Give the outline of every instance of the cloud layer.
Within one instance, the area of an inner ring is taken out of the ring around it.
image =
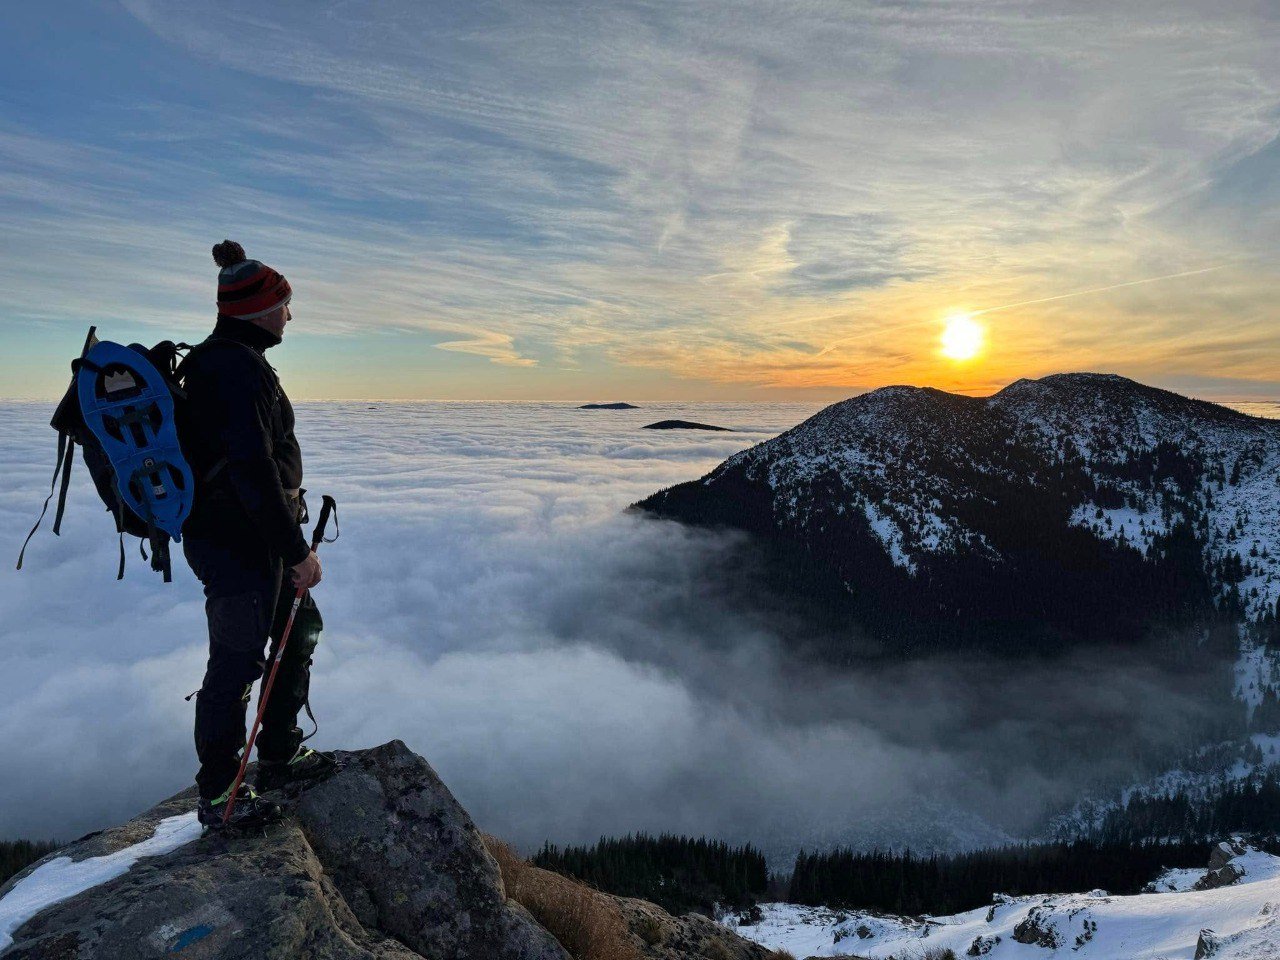
[[[565,404],[301,404],[299,418],[312,490],[338,497],[343,537],[324,551],[326,579],[317,595],[328,626],[316,661],[314,697],[324,747],[355,747],[400,738],[428,757],[482,826],[528,847],[642,830],[711,834],[761,844],[783,860],[797,845],[842,842],[952,846],[993,841],[1034,824],[1039,813],[1071,798],[1086,779],[1123,779],[1140,754],[1177,745],[1197,716],[1196,698],[1146,662],[1042,664],[931,663],[838,674],[787,657],[777,612],[749,601],[760,593],[751,556],[740,539],[627,515],[622,509],[654,489],[701,474],[732,453],[803,419],[813,408],[801,405],[649,405],[635,411],[582,411]],[[79,470],[63,538],[39,535],[22,572],[0,573],[0,770],[0,836],[71,835],[124,818],[190,782],[192,705],[181,699],[201,681],[205,643],[199,588],[184,569],[165,587],[138,561],[123,584],[114,582],[115,544],[84,474]],[[0,491],[0,529],[16,549],[46,488],[52,442],[44,406],[2,404],[0,439],[11,458]],[[641,431],[643,423],[677,416],[741,429],[735,434]]]

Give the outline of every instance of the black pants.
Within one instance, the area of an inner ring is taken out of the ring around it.
[[[260,542],[226,542],[186,537],[183,550],[192,569],[204,586],[210,646],[207,668],[196,704],[195,743],[200,765],[196,780],[201,796],[212,799],[224,793],[234,779],[247,736],[246,715],[254,684],[273,660],[296,593],[288,581],[282,586],[282,562]],[[256,743],[259,761],[284,761],[291,758],[302,741],[296,718],[308,698],[312,657],[322,626],[320,614],[308,592],[300,605]]]

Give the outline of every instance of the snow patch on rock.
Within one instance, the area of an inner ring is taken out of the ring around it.
[[[12,945],[12,935],[21,925],[44,909],[123,875],[142,857],[165,855],[198,838],[203,831],[194,811],[160,820],[151,838],[102,856],[76,861],[64,856],[45,861],[16,883],[0,901],[0,951]]]

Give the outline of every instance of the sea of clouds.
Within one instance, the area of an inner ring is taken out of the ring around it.
[[[1098,672],[1086,664],[993,669],[988,664],[920,664],[841,675],[793,660],[782,651],[768,610],[743,601],[752,588],[750,555],[739,535],[689,529],[626,512],[626,506],[661,487],[700,476],[728,456],[795,424],[818,408],[803,404],[649,404],[631,411],[585,411],[566,404],[330,402],[297,405],[313,506],[325,492],[340,502],[341,539],[322,550],[326,579],[314,592],[327,622],[312,681],[320,747],[356,748],[398,738],[428,758],[481,825],[528,848],[642,830],[708,834],[760,843],[782,858],[797,847],[839,841],[951,846],[990,842],[1029,825],[1043,807],[1067,800],[1082,778],[1122,772],[1136,751],[1177,738],[1183,717],[1177,696],[1149,664]],[[78,462],[62,537],[37,533],[22,571],[0,572],[0,837],[71,836],[126,818],[189,784],[194,770],[189,692],[199,687],[207,645],[200,588],[175,552],[175,582],[164,585],[133,552],[125,581],[117,583],[114,529]],[[0,483],[0,541],[16,553],[47,492],[54,454],[49,404],[0,403],[0,442],[7,455]],[[647,422],[676,417],[732,426],[734,433],[641,430]],[[1118,742],[1114,750],[1089,750],[1103,739]]]

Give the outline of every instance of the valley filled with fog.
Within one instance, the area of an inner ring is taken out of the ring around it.
[[[701,476],[729,456],[802,421],[822,404],[647,403],[634,410],[578,410],[574,404],[326,402],[296,405],[312,504],[325,492],[340,502],[341,539],[321,551],[326,578],[315,594],[327,622],[314,670],[312,701],[321,726],[316,746],[355,748],[398,738],[429,759],[483,828],[528,848],[641,830],[713,835],[757,844],[776,855],[832,842],[953,847],[993,842],[1033,829],[1050,806],[1065,804],[1085,782],[1117,776],[1135,756],[1172,748],[1183,706],[1157,667],[1139,659],[1090,672],[1097,664],[927,663],[840,673],[789,656],[767,608],[746,602],[755,572],[742,535],[692,529],[624,512],[628,505],[661,488]],[[77,463],[62,537],[41,528],[21,570],[0,573],[0,837],[69,837],[118,821],[188,784],[194,770],[189,693],[200,685],[207,642],[199,586],[175,552],[175,582],[164,585],[131,548],[126,580],[116,583],[117,542],[81,462]],[[49,404],[0,403],[0,439],[7,453],[0,483],[0,542],[16,554],[47,493],[55,453]],[[640,429],[665,418],[729,426],[735,433]],[[1276,414],[1275,405],[1252,404],[1248,412]]]

